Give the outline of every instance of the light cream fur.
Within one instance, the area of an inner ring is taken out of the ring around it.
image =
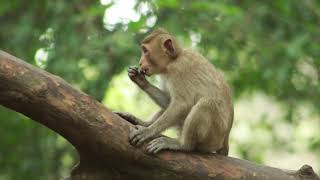
[[[164,84],[164,91],[168,91],[172,100],[170,105],[174,112],[173,114],[177,114],[175,118],[181,117],[176,124],[181,126],[182,131],[179,140],[182,146],[191,150],[196,149],[200,151],[220,151],[224,146],[228,146],[228,141],[229,133],[231,129],[233,120],[233,107],[230,89],[224,78],[222,73],[218,70],[200,54],[193,50],[185,49],[180,54],[177,59],[168,64],[166,72],[160,75]],[[158,124],[167,116],[160,116],[160,119]],[[168,127],[160,125],[161,131]],[[180,107],[172,106],[177,104]],[[184,112],[179,114],[179,111]]]
[[[228,140],[233,121],[233,106],[230,88],[229,87],[221,72],[214,67],[209,61],[196,51],[188,49],[182,49],[172,36],[166,30],[156,30],[141,43],[144,50],[140,60],[141,69],[149,76],[156,74],[160,75],[162,82],[162,90],[148,83],[145,79],[143,74],[135,69],[129,70],[129,77],[136,83],[163,109],[150,119],[152,119],[151,123],[146,127],[139,127],[130,134],[130,143],[138,145],[149,139],[153,139],[147,146],[148,151],[155,153],[163,149],[181,150],[186,151],[216,152],[227,156],[229,147]],[[171,126],[178,126],[179,131],[177,140],[166,137],[157,137],[162,132]]]

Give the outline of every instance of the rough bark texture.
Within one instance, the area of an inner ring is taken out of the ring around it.
[[[287,171],[279,169],[255,164],[248,161],[229,157],[225,157],[214,154],[204,154],[173,152],[163,152],[157,155],[149,155],[143,152],[143,148],[138,148],[131,146],[128,142],[128,134],[131,124],[110,112],[107,108],[89,96],[73,88],[62,79],[43,70],[36,68],[17,58],[0,50],[0,104],[21,113],[46,126],[66,138],[77,149],[80,156],[80,162],[73,170],[70,178],[77,179],[103,180],[108,179],[185,179],[195,180],[216,179],[255,179],[259,180],[268,179],[272,180],[281,179],[319,179],[310,166],[305,165],[297,171]]]

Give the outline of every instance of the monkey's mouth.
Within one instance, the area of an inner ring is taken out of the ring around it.
[[[146,70],[141,70],[140,68],[140,72],[141,74],[149,76],[150,75],[148,75]]]

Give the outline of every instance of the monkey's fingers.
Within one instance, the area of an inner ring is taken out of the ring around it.
[[[128,139],[131,144],[131,141],[134,137],[136,132],[134,131],[136,131],[135,127],[130,126],[130,131]]]
[[[130,68],[126,71],[128,71],[128,76],[131,78],[136,76],[139,75],[139,71],[137,67],[135,68],[128,67]]]
[[[128,71],[127,69],[128,73],[133,73],[131,74],[137,73],[135,74],[139,73],[138,70],[132,69],[128,69]]]
[[[164,149],[161,145],[157,144],[156,145],[149,148],[147,152],[150,153],[151,153],[155,154],[159,152],[159,151]]]
[[[129,141],[131,144],[136,145],[136,142],[141,138],[142,134],[142,130],[137,129],[137,126],[133,126],[135,127],[130,129]]]
[[[129,141],[132,145],[136,145],[138,146],[142,145],[142,143],[146,141],[146,140],[151,138],[152,134],[150,134],[146,127],[140,125],[136,125],[134,130],[132,127],[129,137]]]
[[[134,136],[131,141],[131,142],[133,145],[137,145],[138,147],[139,143],[143,137],[143,135],[141,134],[137,134],[139,135]]]
[[[132,66],[131,66],[128,68],[134,69],[138,69],[138,66],[134,65]]]
[[[137,129],[134,127],[136,126],[132,127],[130,125],[130,132],[129,136],[129,140],[130,142],[132,138],[133,139],[136,135],[137,131],[136,133]]]
[[[148,153],[152,153],[156,148],[157,147],[155,142],[152,142],[155,140],[152,141],[147,145],[146,149]]]
[[[148,139],[150,138],[147,136],[141,136],[136,143],[137,146],[140,146]]]
[[[138,75],[138,72],[133,71],[129,70],[131,71],[128,70],[128,75],[131,79],[132,78]]]
[[[155,154],[162,150],[166,149],[162,147],[160,147],[156,148],[153,152]]]
[[[158,140],[156,139],[154,139],[148,143],[147,149],[155,146],[158,142]]]
[[[132,71],[139,71],[139,68],[136,66],[131,66],[128,68],[128,72],[129,70]]]
[[[147,149],[147,153],[154,153],[154,151],[159,147],[155,146],[153,146],[148,148]]]

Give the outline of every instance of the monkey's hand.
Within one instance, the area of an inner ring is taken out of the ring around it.
[[[145,77],[145,75],[141,72],[140,72],[138,67],[134,66],[130,66],[128,70],[128,74],[129,78],[141,88],[143,89],[144,88],[149,85],[149,83]]]
[[[144,142],[147,140],[152,139],[150,138],[156,137],[156,134],[149,128],[138,125],[137,124],[133,130],[132,128],[129,137],[129,141],[132,145],[136,145],[139,146]]]

